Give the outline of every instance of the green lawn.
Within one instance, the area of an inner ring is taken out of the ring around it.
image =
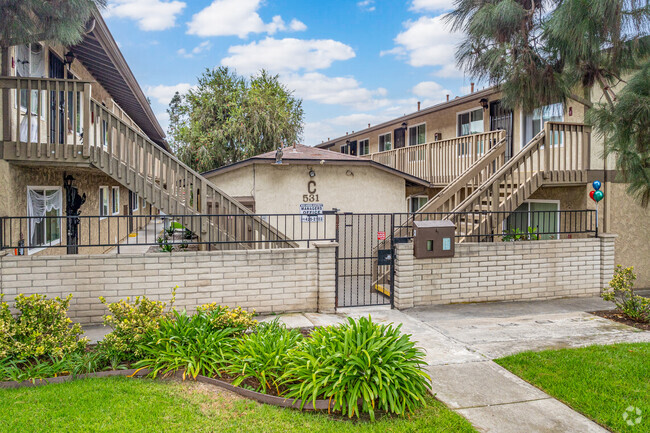
[[[637,433],[650,431],[650,342],[637,344],[620,344],[608,346],[594,346],[577,349],[567,349],[537,352],[527,352],[496,360],[499,364],[590,418],[616,432],[628,432]],[[624,411],[631,406],[642,410],[642,422],[630,427],[623,418]]]
[[[69,383],[13,390],[0,390],[0,432],[64,432],[68,433],[81,432],[274,432],[284,433],[295,432],[428,432],[476,432],[469,423],[432,398],[428,398],[428,406],[409,418],[390,418],[379,420],[375,423],[343,420],[322,414],[305,413],[258,404],[217,388],[195,383],[184,383],[123,378],[113,378],[78,380]]]

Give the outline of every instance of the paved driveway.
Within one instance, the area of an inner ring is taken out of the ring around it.
[[[629,342],[650,341],[650,333],[589,314],[587,312],[610,309],[613,304],[604,302],[599,298],[579,298],[543,301],[449,305],[436,306],[407,310],[406,314],[423,322],[447,337],[465,345],[488,359],[493,359],[524,351],[586,346],[596,344],[610,344],[620,342]]]

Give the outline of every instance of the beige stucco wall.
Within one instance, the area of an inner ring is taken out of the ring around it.
[[[63,186],[64,173],[72,175],[75,179],[74,185],[78,188],[80,195],[86,194],[86,201],[81,208],[81,216],[99,216],[99,186],[109,186],[109,212],[111,211],[112,187],[119,186],[119,213],[114,215],[127,216],[128,208],[129,190],[98,170],[89,168],[22,166],[0,161],[0,179],[5,187],[0,190],[0,216],[27,216],[27,186],[62,187],[62,215],[65,215],[65,190]],[[80,243],[113,243],[119,240],[124,240],[128,235],[128,218],[113,219],[82,219],[79,227]],[[19,227],[18,220],[14,220],[9,233],[9,226],[5,227],[5,243],[17,244],[21,231],[27,240],[28,230],[25,220]],[[88,254],[109,251],[110,247],[97,247],[93,248],[81,248],[79,252]],[[65,254],[65,249],[57,248],[48,248],[39,252],[40,255]],[[149,205],[143,206],[140,199],[139,211],[133,211],[133,215],[149,215]],[[148,222],[147,218],[134,218],[134,230]],[[62,221],[62,244],[65,244],[65,221]]]
[[[304,203],[303,195],[308,194],[308,181],[316,181],[317,203],[323,203],[325,211],[336,208],[344,212],[404,212],[406,208],[406,192],[405,181],[402,177],[390,174],[377,168],[358,166],[315,165],[311,166],[285,164],[281,166],[269,163],[252,165],[220,174],[207,175],[209,179],[230,196],[252,196],[255,200],[256,214],[285,213],[295,214],[300,212],[300,204]],[[317,174],[312,179],[309,174],[310,167]]]

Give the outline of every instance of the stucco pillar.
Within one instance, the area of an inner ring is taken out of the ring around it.
[[[599,235],[601,242],[600,274],[601,289],[607,287],[614,273],[615,265],[615,241],[618,235],[614,234],[604,233]]]
[[[406,309],[414,307],[414,291],[413,287],[414,279],[414,264],[413,245],[411,241],[408,243],[401,243],[395,244],[395,263],[394,286],[394,305],[396,309]]]
[[[336,298],[336,256],[338,243],[334,242],[314,242],[314,246],[318,251],[318,313],[335,313],[336,309],[335,296]]]

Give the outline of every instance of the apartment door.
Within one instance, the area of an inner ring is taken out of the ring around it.
[[[396,149],[400,148],[405,147],[405,128],[398,128],[394,130],[394,141],[395,145],[394,148]]]
[[[132,191],[129,191],[128,209],[128,213],[127,213],[129,217],[128,220],[128,227],[129,233],[133,233],[134,229],[133,213],[134,201],[136,199]]]
[[[350,155],[352,155],[357,156],[358,152],[357,151],[357,141],[355,140],[356,141],[351,141],[348,145],[348,150]]]
[[[506,130],[506,160],[509,160],[513,155],[513,111],[504,109],[499,99],[490,103],[490,131],[501,130]]]

